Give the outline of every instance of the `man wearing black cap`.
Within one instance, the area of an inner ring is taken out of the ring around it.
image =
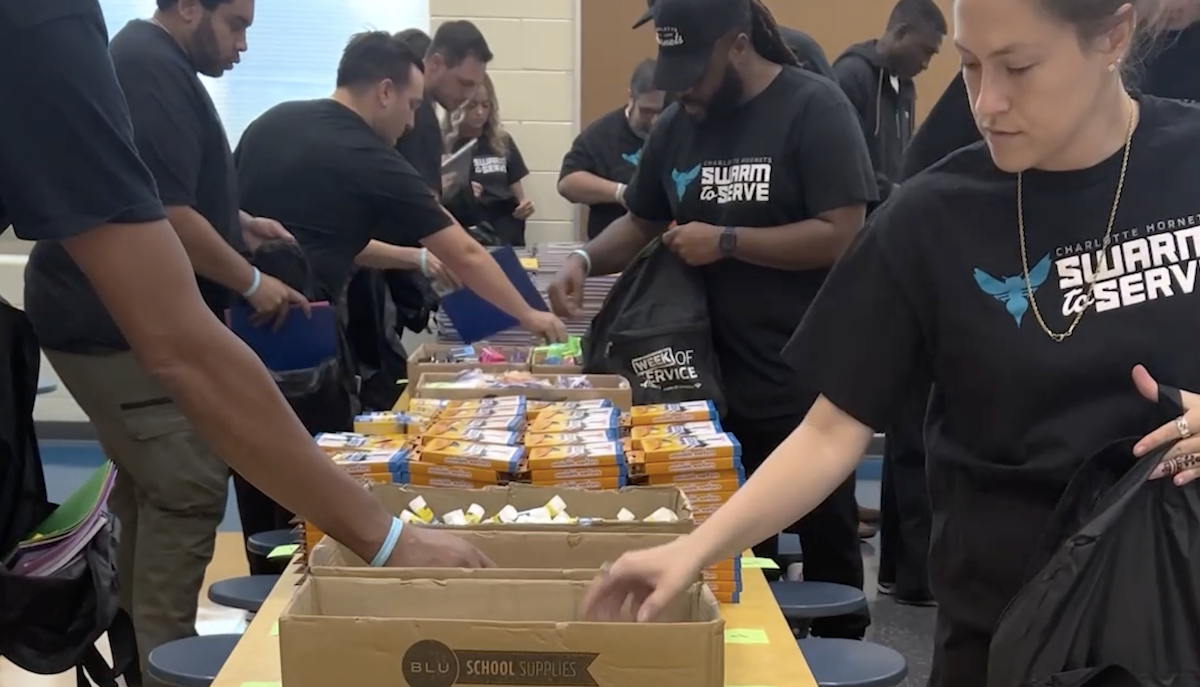
[[[794,430],[817,393],[784,362],[780,353],[833,265],[864,223],[865,205],[876,197],[871,163],[854,108],[835,83],[803,70],[780,36],[770,12],[758,0],[657,0],[650,9],[658,45],[654,86],[677,95],[679,102],[662,113],[643,149],[638,168],[624,195],[627,213],[570,258],[549,291],[556,313],[577,313],[586,276],[619,272],[656,236],[685,262],[702,270],[729,410],[722,424],[742,442],[744,466],[752,471]],[[862,587],[863,571],[858,539],[853,476],[833,496],[790,530],[801,536],[806,578]],[[869,619],[865,615],[816,621],[814,635],[861,638]],[[775,556],[777,544],[772,540],[757,548],[759,555]]]

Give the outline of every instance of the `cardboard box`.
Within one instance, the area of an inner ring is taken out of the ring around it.
[[[477,503],[484,508],[487,519],[508,504],[521,511],[543,506],[557,495],[565,502],[567,513],[578,518],[606,518],[604,522],[586,524],[492,523],[458,526],[432,525],[460,531],[468,530],[541,531],[562,532],[585,531],[608,532],[649,532],[688,533],[694,528],[691,522],[692,510],[686,497],[676,487],[629,487],[618,490],[583,490],[513,483],[505,485],[466,489],[423,487],[412,485],[370,485],[369,490],[392,514],[400,514],[416,496],[422,496],[436,516]],[[677,514],[678,522],[648,523],[640,521],[661,508],[666,508]],[[634,514],[639,520],[623,522],[614,520],[622,507]]]
[[[288,687],[328,687],[350,679],[356,687],[451,687],[455,685],[496,685],[662,687],[724,687],[724,627],[714,595],[699,583],[666,608],[657,623],[587,622],[581,616],[582,601],[589,582],[549,580],[413,580],[311,577],[304,582],[282,614],[279,625],[282,683]]]
[[[489,347],[509,358],[518,354],[522,362],[485,364],[472,362],[456,363],[428,362],[462,346],[452,345],[425,343],[417,347],[407,360],[407,369],[410,380],[419,380],[422,375],[431,373],[454,374],[464,370],[481,369],[486,372],[529,371],[529,349],[512,347]]]
[[[606,399],[623,412],[632,408],[632,392],[628,380],[616,375],[587,375],[591,388],[579,389],[510,387],[506,388],[449,388],[428,386],[434,383],[455,381],[457,374],[424,373],[419,377],[412,377],[412,368],[410,363],[410,378],[418,379],[412,397],[456,400],[503,396],[523,396],[532,400],[555,401]],[[557,375],[532,375],[536,378],[552,383],[556,381]]]
[[[603,563],[616,561],[624,553],[671,543],[679,535],[670,533],[531,532],[484,531],[468,531],[458,535],[476,546],[496,564],[495,568],[472,570],[462,569],[372,568],[347,548],[327,537],[313,548],[307,559],[311,574],[318,576],[384,577],[406,579],[447,579],[459,577],[506,579],[560,578],[561,571],[572,571],[577,574],[564,579],[592,579]]]

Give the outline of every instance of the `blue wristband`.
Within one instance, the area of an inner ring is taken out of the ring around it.
[[[419,254],[419,267],[422,275],[428,276],[428,266],[427,261],[428,253],[428,249],[422,247]]]
[[[585,249],[577,249],[570,252],[569,256],[578,256],[583,260],[585,267],[585,276],[590,276],[592,268],[592,264],[590,256]]]
[[[388,533],[380,549],[370,563],[370,567],[381,567],[386,563],[393,553],[405,524],[400,518],[394,517]]]
[[[253,267],[253,275],[252,282],[248,289],[242,293],[242,297],[247,299],[253,296],[259,288],[261,284],[261,272],[257,267]]]

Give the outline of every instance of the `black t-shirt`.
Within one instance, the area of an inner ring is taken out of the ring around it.
[[[674,105],[662,114],[642,153],[640,164],[625,199],[632,214],[651,221],[703,222],[718,226],[737,226],[743,231],[770,231],[774,227],[810,219],[823,212],[872,201],[876,194],[871,163],[853,106],[835,83],[799,68],[786,67],[768,88],[740,108],[729,122],[716,122],[699,128]],[[703,267],[717,348],[730,412],[748,418],[784,417],[803,413],[814,398],[810,385],[785,363],[780,353],[824,281],[828,270],[784,271],[730,259]]]
[[[372,239],[395,245],[411,246],[452,224],[425,182],[408,161],[377,135],[359,115],[332,99],[287,102],[271,108],[248,126],[235,153],[242,206],[249,214],[277,219],[293,234],[304,251],[317,279],[329,297],[339,299],[352,273],[355,258]]]
[[[479,201],[486,215],[493,211],[510,214],[516,205],[515,197],[511,189],[511,185],[519,182],[529,175],[529,171],[519,149],[511,137],[506,133],[504,137],[506,148],[504,154],[497,153],[486,138],[478,138],[472,153],[472,164],[470,181],[481,184],[482,191]],[[454,151],[459,150],[472,139],[461,139],[455,142]]]
[[[440,195],[443,190],[441,168],[444,145],[441,128],[432,98],[427,96],[415,113],[413,127],[400,138],[396,145],[396,150],[402,154],[425,181],[426,185],[434,190]]]
[[[125,100],[113,73],[104,18],[97,0],[59,0],[55,2],[0,2],[0,101],[21,106],[0,107],[0,197],[17,236],[27,240],[61,240],[78,236],[106,223],[145,223],[165,217],[150,172],[138,157]]]
[[[905,183],[878,212],[832,272],[784,354],[834,404],[869,427],[884,427],[922,362],[932,370],[934,387],[925,429],[935,527],[933,550],[935,591],[963,594],[954,600],[968,607],[973,593],[1022,579],[1030,545],[1075,470],[1100,448],[1122,437],[1139,437],[1160,425],[1155,404],[1140,397],[1131,380],[1132,367],[1143,363],[1162,383],[1189,390],[1200,389],[1200,321],[1195,291],[1200,263],[1200,201],[1195,190],[1200,171],[1200,108],[1146,96],[1133,142],[1107,260],[1098,259],[1121,169],[1122,152],[1085,171],[1026,173],[1023,185],[1029,279],[1038,310],[1026,295],[1018,230],[1015,176],[996,169],[983,142],[962,149]],[[1086,302],[1087,278],[1096,273],[1095,298],[1070,338],[1056,344],[1039,325],[1038,311],[1051,331],[1063,332]],[[1007,554],[994,569],[963,548],[973,542]],[[939,584],[952,575],[960,578],[952,590]]]
[[[164,30],[148,21],[132,21],[112,38],[110,55],[133,122],[134,138],[140,156],[153,175],[163,205],[193,207],[230,245],[241,246],[236,180],[230,148],[216,108],[186,54]],[[26,309],[44,348],[79,353],[129,349],[125,341],[88,282],[59,243],[42,241],[32,249],[26,274]],[[227,288],[198,277],[202,295],[215,314],[228,307],[231,295]]]
[[[629,184],[637,167],[645,140],[632,131],[623,106],[599,118],[578,135],[562,163],[560,179],[574,172],[585,171],[613,182]],[[593,239],[615,220],[625,214],[625,209],[617,202],[590,206],[587,223],[588,236]]]

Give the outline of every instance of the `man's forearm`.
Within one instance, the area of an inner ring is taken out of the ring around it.
[[[86,275],[144,367],[160,381],[214,453],[278,503],[303,516],[366,559],[373,557],[386,537],[392,518],[366,491],[318,450],[310,435],[295,416],[257,356],[210,313],[202,301],[179,240],[166,221],[134,225],[107,225],[63,242],[64,247]]]
[[[254,279],[253,268],[250,263],[220,235],[208,220],[191,207],[183,206],[171,206],[167,208],[168,218],[186,252],[195,273],[227,288],[236,293],[241,293],[249,289]]]
[[[418,269],[420,265],[420,253],[421,249],[391,245],[377,240],[371,240],[368,244],[355,258],[355,264],[361,267],[376,269],[394,269],[405,270]]]
[[[623,202],[618,198],[618,193],[624,185],[608,180],[586,171],[577,171],[567,175],[558,182],[558,191],[562,197],[574,203],[589,205],[596,205]]]
[[[737,245],[733,257],[744,262],[775,269],[798,271],[829,267],[837,261],[849,246],[862,223],[855,227],[838,226],[832,222],[816,218],[777,227],[738,229],[737,234]]]
[[[590,275],[595,276],[611,274],[624,270],[646,246],[666,228],[665,224],[660,225],[636,219],[632,214],[627,213],[607,226],[602,233],[586,245],[585,249],[591,260],[591,268]]]

